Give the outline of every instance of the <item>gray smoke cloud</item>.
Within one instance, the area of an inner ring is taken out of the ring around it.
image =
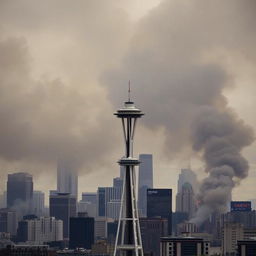
[[[208,218],[211,213],[223,213],[227,211],[228,202],[230,202],[232,189],[243,179],[247,177],[249,168],[248,162],[241,154],[241,150],[246,146],[251,144],[254,138],[252,129],[246,125],[240,120],[227,108],[224,112],[212,108],[208,108],[203,110],[195,120],[194,123],[192,137],[194,151],[195,150],[203,153],[203,158],[205,162],[208,175],[202,182],[198,196],[199,202],[199,208],[195,217],[190,221],[199,225]]]

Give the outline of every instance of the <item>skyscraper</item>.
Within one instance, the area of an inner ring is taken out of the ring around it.
[[[69,221],[70,217],[75,217],[76,215],[76,197],[67,193],[56,193],[58,194],[53,195],[55,194],[50,195],[50,203],[49,201],[50,209],[50,217],[54,217],[58,220],[62,220],[63,222],[63,236],[64,238],[68,238],[69,234]]]
[[[194,216],[196,209],[195,197],[192,186],[190,183],[187,182],[182,185],[181,191],[177,193],[176,198],[176,212],[183,212],[187,213],[189,218],[191,218]]]
[[[138,198],[138,206],[140,213],[141,216],[146,217],[147,215],[147,189],[149,188],[153,188],[153,165],[152,154],[140,154],[139,157],[140,164],[139,169],[139,180],[138,191],[139,189]]]
[[[10,208],[16,209],[19,216],[28,214],[31,206],[31,202],[33,194],[33,182],[32,175],[31,175],[27,173],[15,173],[13,174],[8,174],[7,189],[7,207]]]
[[[168,219],[168,235],[172,235],[172,189],[147,189],[147,212],[148,218],[150,218],[159,217]]]
[[[60,193],[69,193],[77,198],[78,196],[78,179],[77,170],[74,170],[68,161],[62,160],[61,159],[58,163],[57,168],[57,191]]]
[[[80,248],[91,249],[94,242],[94,218],[87,217],[82,215],[78,213],[78,217],[71,217],[70,220],[70,225],[69,246],[71,249]]]
[[[196,175],[191,169],[187,168],[188,169],[181,169],[181,173],[179,175],[178,183],[178,187],[177,191],[178,193],[181,192],[183,184],[188,183],[190,183],[192,186],[194,193],[198,193],[197,192],[199,185],[197,180],[197,176]]]

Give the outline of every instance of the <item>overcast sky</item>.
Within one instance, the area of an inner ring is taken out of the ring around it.
[[[154,157],[154,187],[171,187],[176,194],[178,172],[182,169],[190,165],[201,179],[207,175],[204,171],[206,164],[203,157],[204,149],[195,147],[195,140],[192,131],[199,113],[206,108],[211,108],[221,113],[232,113],[233,124],[241,125],[247,135],[239,147],[250,166],[248,177],[242,177],[233,191],[233,199],[242,200],[256,198],[256,167],[255,152],[256,148],[252,132],[256,126],[255,103],[256,87],[256,36],[255,32],[256,20],[255,16],[256,4],[255,0],[207,0],[128,0],[50,0],[42,1],[28,0],[18,1],[0,0],[0,153],[1,191],[5,190],[7,173],[25,171],[34,175],[34,189],[46,191],[56,188],[56,160],[65,156],[79,173],[79,192],[96,191],[97,186],[110,186],[113,178],[118,175],[119,168],[116,162],[122,156],[124,149],[120,120],[114,117],[113,113],[127,99],[127,83],[131,80],[132,96],[137,106],[147,114],[138,123],[134,145],[136,154],[143,153],[152,153]]]

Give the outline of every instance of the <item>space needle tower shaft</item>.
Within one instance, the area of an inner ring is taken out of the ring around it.
[[[136,196],[135,175],[135,166],[139,164],[139,160],[133,157],[133,143],[135,130],[137,119],[144,115],[139,109],[135,107],[134,103],[130,100],[130,82],[129,85],[129,94],[128,101],[125,102],[124,107],[118,110],[114,113],[117,117],[121,119],[124,136],[125,146],[125,157],[121,158],[118,162],[125,170],[123,185],[123,189],[121,201],[120,213],[119,218],[115,245],[114,252],[114,256],[143,256],[143,252],[140,228],[139,223],[139,219]]]

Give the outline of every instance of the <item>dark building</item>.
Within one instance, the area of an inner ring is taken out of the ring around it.
[[[7,207],[16,209],[18,213],[18,215],[24,215],[29,213],[30,207],[32,201],[33,193],[33,180],[32,175],[31,175],[27,173],[16,173],[12,174],[8,174],[7,189]]]
[[[252,240],[237,241],[238,250],[238,254],[236,255],[241,256],[255,256],[256,254],[256,240],[250,239]]]
[[[159,256],[160,254],[160,238],[168,235],[168,221],[167,219],[157,218],[141,218],[140,221],[140,225],[144,254],[146,255]]]
[[[69,247],[72,249],[81,248],[90,249],[92,248],[92,244],[94,244],[94,218],[84,216],[80,214],[79,215],[78,217],[71,217],[70,220],[70,224],[69,243]]]
[[[113,221],[115,222],[108,222],[107,225],[107,240],[109,244],[114,244],[115,242],[117,230],[118,225],[118,221]]]
[[[160,250],[160,256],[196,256],[209,255],[209,242],[204,240],[200,238],[186,237],[163,237],[162,239],[161,237]]]
[[[172,235],[172,190],[170,189],[147,189],[147,216],[148,218],[152,218],[159,217],[168,219],[168,235]]]
[[[50,216],[63,221],[63,236],[64,238],[68,238],[69,234],[69,219],[76,216],[76,197],[67,193],[58,193],[54,194],[50,194],[50,200],[49,204],[50,208]]]
[[[0,249],[0,256],[51,256],[55,255],[55,253],[50,251],[49,248],[49,246],[45,245],[38,245],[34,246],[30,245],[16,245],[12,246],[7,246],[6,248],[2,249]]]

